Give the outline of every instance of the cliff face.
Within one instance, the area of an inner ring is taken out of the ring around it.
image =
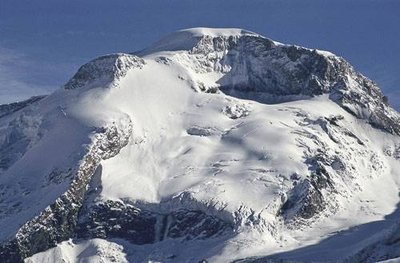
[[[359,118],[366,119],[372,124],[391,133],[399,135],[400,131],[399,123],[400,117],[388,104],[387,98],[383,95],[376,83],[355,71],[353,67],[344,59],[326,51],[313,50],[302,47],[285,45],[249,32],[243,32],[238,35],[210,35],[192,36],[191,44],[176,43],[172,46],[159,44],[149,50],[180,50],[180,45],[187,49],[186,56],[190,59],[193,70],[200,73],[213,72],[220,72],[225,74],[217,82],[223,92],[231,95],[260,101],[266,103],[274,103],[293,100],[306,96],[310,97],[328,94],[330,99],[337,103],[347,111]],[[204,90],[210,88],[201,85]],[[182,36],[188,32],[181,32]],[[184,43],[191,42],[185,39]]]
[[[101,160],[115,156],[128,142],[131,131],[130,125],[125,131],[120,131],[116,126],[112,126],[100,131],[93,136],[92,142],[89,146],[87,152],[81,161],[78,167],[74,169],[74,177],[67,191],[55,200],[55,202],[48,206],[38,215],[24,224],[16,233],[15,238],[2,245],[0,252],[0,260],[3,262],[21,262],[25,258],[54,246],[59,242],[66,240],[75,235],[74,233],[77,226],[78,212],[81,207],[90,181]]]
[[[113,242],[122,242],[126,255],[119,253],[117,258],[136,261],[195,262],[204,259],[222,262],[296,248],[321,241],[330,233],[378,219],[380,215],[390,213],[398,201],[398,185],[396,173],[400,167],[398,160],[400,140],[399,114],[392,109],[375,83],[355,71],[347,61],[328,52],[281,44],[248,31],[236,29],[192,29],[174,33],[149,48],[134,54],[116,54],[104,56],[83,65],[65,86],[47,97],[0,107],[0,227],[4,229],[0,234],[0,262],[18,262],[30,257],[30,262],[66,260],[72,254],[75,261],[87,255],[75,252],[84,247],[98,247],[99,251],[91,251],[98,260],[107,260],[118,250]],[[366,256],[356,253],[375,244],[370,240],[361,239],[359,247],[337,254],[335,260]]]

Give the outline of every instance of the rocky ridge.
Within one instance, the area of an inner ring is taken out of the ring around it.
[[[0,260],[3,262],[22,262],[24,258],[28,257],[36,253],[47,249],[55,245],[59,242],[67,239],[73,236],[77,223],[78,212],[83,202],[87,187],[91,179],[101,160],[113,157],[128,143],[131,130],[129,125],[126,130],[118,130],[116,126],[104,128],[94,135],[92,144],[90,145],[87,153],[79,165],[76,169],[75,176],[67,192],[58,198],[55,202],[34,218],[22,226],[18,231],[14,239],[2,245],[0,251]]]
[[[188,50],[178,56],[184,56],[183,61],[194,61],[186,64],[199,73],[220,72],[225,75],[217,81],[219,88],[225,93],[243,98],[254,99],[262,102],[271,103],[294,100],[306,96],[310,97],[328,94],[330,99],[358,118],[368,120],[371,124],[394,134],[400,135],[400,115],[389,106],[387,97],[383,95],[376,83],[356,71],[346,60],[331,53],[292,45],[284,45],[253,33],[246,32],[240,35],[220,36],[203,35],[195,37],[190,46],[182,45]],[[145,53],[155,50],[180,50],[180,46],[176,43],[171,46],[155,46],[142,52]],[[199,81],[197,87],[201,90],[208,91],[214,87],[206,87]]]

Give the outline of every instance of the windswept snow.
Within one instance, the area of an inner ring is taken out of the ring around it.
[[[149,48],[144,50],[139,53],[143,54],[147,54],[162,51],[170,51],[189,50],[195,46],[198,42],[198,40],[204,36],[207,36],[211,38],[220,37],[237,37],[246,35],[259,36],[258,34],[248,31],[242,29],[234,28],[194,28],[177,31],[166,36],[156,43]]]

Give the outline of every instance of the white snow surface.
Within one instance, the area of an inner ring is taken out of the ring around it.
[[[137,246],[124,241],[109,241],[99,239],[61,242],[57,247],[29,258],[26,262],[127,262],[196,262],[203,257],[213,262],[223,262],[253,256],[270,255],[318,244],[329,236],[336,238],[325,249],[323,244],[317,249],[298,253],[293,257],[305,260],[311,256],[316,260],[333,260],[349,255],[373,241],[380,228],[368,228],[368,232],[352,234],[346,231],[356,226],[380,221],[395,211],[398,203],[400,162],[391,154],[400,143],[400,138],[377,129],[349,114],[326,96],[269,105],[228,96],[220,92],[214,94],[197,92],[199,80],[208,87],[216,86],[223,73],[193,70],[198,66],[185,51],[201,36],[239,36],[245,34],[256,34],[238,29],[214,29],[196,28],[172,34],[143,53],[144,67],[131,69],[115,84],[97,83],[73,90],[59,90],[31,108],[0,119],[0,130],[6,131],[10,120],[18,115],[26,115],[32,120],[38,119],[39,125],[23,124],[35,129],[29,137],[31,142],[24,155],[0,174],[0,186],[8,195],[2,199],[0,220],[0,241],[13,235],[18,227],[54,201],[68,186],[70,179],[65,178],[58,183],[47,183],[46,178],[53,169],[64,171],[76,164],[83,155],[83,145],[90,142],[90,135],[94,128],[115,124],[121,128],[128,117],[132,122],[133,128],[129,144],[115,157],[102,161],[101,193],[96,201],[119,200],[144,209],[167,213],[181,208],[200,210],[236,225],[235,237],[190,242],[183,244],[173,241],[165,241],[151,245]],[[294,183],[293,174],[301,180],[310,175],[310,169],[305,160],[322,150],[339,161],[329,168],[338,193],[329,200],[328,208],[316,218],[304,224],[290,227],[277,215]],[[341,115],[340,127],[333,128],[331,138],[320,124],[321,120]],[[250,213],[259,216],[261,223],[254,225],[249,220]],[[178,261],[171,258],[171,253],[178,257]],[[346,163],[346,169],[342,169],[341,162]],[[342,238],[341,233],[350,237]]]
[[[141,52],[141,54],[148,54],[157,52],[162,51],[169,51],[188,50],[192,48],[197,43],[199,39],[205,36],[212,38],[219,37],[238,37],[246,35],[259,36],[258,34],[245,30],[237,28],[209,28],[199,27],[197,28],[193,28],[180,30],[172,33],[168,35],[161,39],[150,47]]]
[[[39,253],[25,260],[26,263],[33,263],[37,262],[46,263],[62,262],[65,263],[84,262],[89,263],[107,263],[112,262],[127,263],[126,255],[123,251],[123,246],[116,243],[107,241],[102,239],[93,239],[87,242],[77,243],[71,240],[65,241],[61,243],[56,247],[45,252]]]

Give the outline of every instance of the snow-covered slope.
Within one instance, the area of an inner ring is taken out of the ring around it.
[[[364,250],[376,248],[386,237],[380,232],[396,228],[400,163],[400,115],[388,106],[386,99],[374,83],[357,72],[343,59],[328,52],[285,45],[244,30],[196,28],[173,33],[149,48],[133,54],[115,54],[98,58],[81,67],[74,77],[62,88],[55,93],[0,117],[0,228],[0,262],[17,262],[29,257],[28,262],[76,261],[89,262],[145,262],[150,261],[173,262],[198,262],[204,258],[212,262],[279,260],[317,261],[340,260],[380,260],[400,256],[392,246],[388,252],[365,254]]]

